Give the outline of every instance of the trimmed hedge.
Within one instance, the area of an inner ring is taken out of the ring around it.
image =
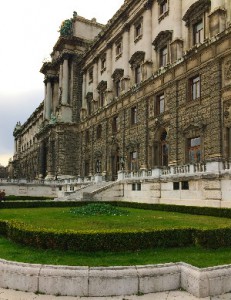
[[[55,198],[51,197],[44,197],[36,196],[38,197],[32,196],[34,197],[30,196],[20,196],[10,195],[5,197],[5,201],[23,201],[25,200],[30,201],[28,200],[33,201],[35,201],[40,200],[38,201],[48,200],[52,200]]]
[[[117,251],[138,250],[159,247],[182,247],[195,245],[208,248],[231,247],[231,228],[224,228],[200,230],[192,228],[142,231],[113,231],[97,232],[91,231],[81,232],[68,230],[62,231],[49,230],[41,228],[34,228],[23,223],[12,221],[6,221],[0,220],[0,233],[13,241],[34,247],[45,249],[74,250],[79,251]],[[132,203],[122,202],[109,202],[117,206],[144,209],[148,209],[205,215],[230,218],[231,216],[231,209],[221,209],[206,207],[195,207],[168,205]],[[49,201],[43,202],[37,201],[33,202],[29,201],[27,202],[0,202],[0,208],[25,208],[48,207],[66,207],[83,206],[92,202],[59,202]]]
[[[180,247],[191,246],[195,245],[210,248],[227,247],[231,246],[231,228],[216,229],[210,230],[198,230],[189,228],[145,231],[113,232],[114,231],[100,232],[91,232],[93,231],[80,232],[68,230],[62,232],[36,228],[36,229],[23,223],[12,221],[0,221],[0,234],[5,236],[11,240],[20,243],[34,247],[44,249],[56,249],[63,250],[86,251],[90,252],[97,251],[126,251],[131,250],[135,251],[143,249],[157,248]]]

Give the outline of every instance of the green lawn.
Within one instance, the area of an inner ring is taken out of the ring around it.
[[[0,209],[0,219],[7,220],[16,220],[37,227],[51,229],[53,228],[61,231],[65,229],[75,230],[83,232],[87,230],[96,230],[100,231],[111,230],[119,231],[124,230],[137,230],[141,229],[143,230],[169,228],[186,228],[186,227],[211,229],[219,227],[231,227],[231,219],[206,216],[202,216],[178,213],[174,212],[157,211],[126,208],[119,208],[128,212],[128,215],[116,216],[77,216],[70,213],[70,208],[30,208],[28,209]]]
[[[114,216],[100,215],[102,216],[83,216],[70,213],[70,208],[31,208],[27,209],[0,209],[0,219],[7,220],[17,220],[36,227],[60,230],[61,231],[66,229],[82,231],[89,230],[118,230],[141,229],[145,230],[152,229],[193,227],[194,228],[218,228],[231,226],[231,219],[185,214],[173,212],[159,211],[125,208],[118,208],[128,213],[124,215]],[[0,236],[0,258],[10,260],[30,263],[78,266],[108,266],[119,265],[123,266],[132,265],[155,264],[174,262],[185,262],[200,267],[205,267],[226,264],[231,264],[231,248],[222,248],[215,250],[202,249],[198,247],[176,248],[170,248],[164,249],[160,248],[148,250],[120,252],[98,252],[90,253],[69,251],[47,250],[36,249],[21,245],[16,244]]]

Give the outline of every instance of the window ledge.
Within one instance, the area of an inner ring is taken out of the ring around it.
[[[122,52],[116,55],[116,60],[118,60],[121,56],[122,58]]]
[[[106,71],[106,67],[105,66],[102,70],[101,68],[101,74]]]
[[[158,19],[159,23],[166,17],[169,15],[169,10],[167,10],[167,11],[161,14]]]
[[[134,42],[135,43],[136,43],[140,40],[142,39],[143,35],[141,34],[137,36],[136,35]]]

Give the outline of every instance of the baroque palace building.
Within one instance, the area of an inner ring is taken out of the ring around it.
[[[221,200],[231,201],[231,114],[231,0],[125,0],[122,6],[106,25],[98,24],[95,19],[88,20],[74,13],[71,19],[64,21],[60,29],[60,36],[51,53],[51,61],[43,64],[41,71],[44,75],[45,99],[24,124],[17,123],[14,131],[15,145],[15,153],[12,164],[14,177],[33,179],[44,178],[48,180],[74,177],[89,180],[123,181],[127,190],[136,191],[141,189],[147,193],[154,202],[156,198],[187,199],[200,199],[205,201],[214,200],[214,206]]]

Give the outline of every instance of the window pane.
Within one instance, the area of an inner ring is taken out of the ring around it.
[[[203,27],[203,21],[201,20],[200,22],[196,23],[193,27],[193,40],[194,44],[202,43],[203,41],[204,28]]]
[[[200,137],[196,137],[196,138],[189,139],[189,148],[188,153],[189,159],[189,163],[193,163],[200,162],[201,160],[201,139]]]
[[[161,49],[160,52],[160,66],[166,66],[167,64],[167,53],[168,55],[167,47],[165,47]]]

